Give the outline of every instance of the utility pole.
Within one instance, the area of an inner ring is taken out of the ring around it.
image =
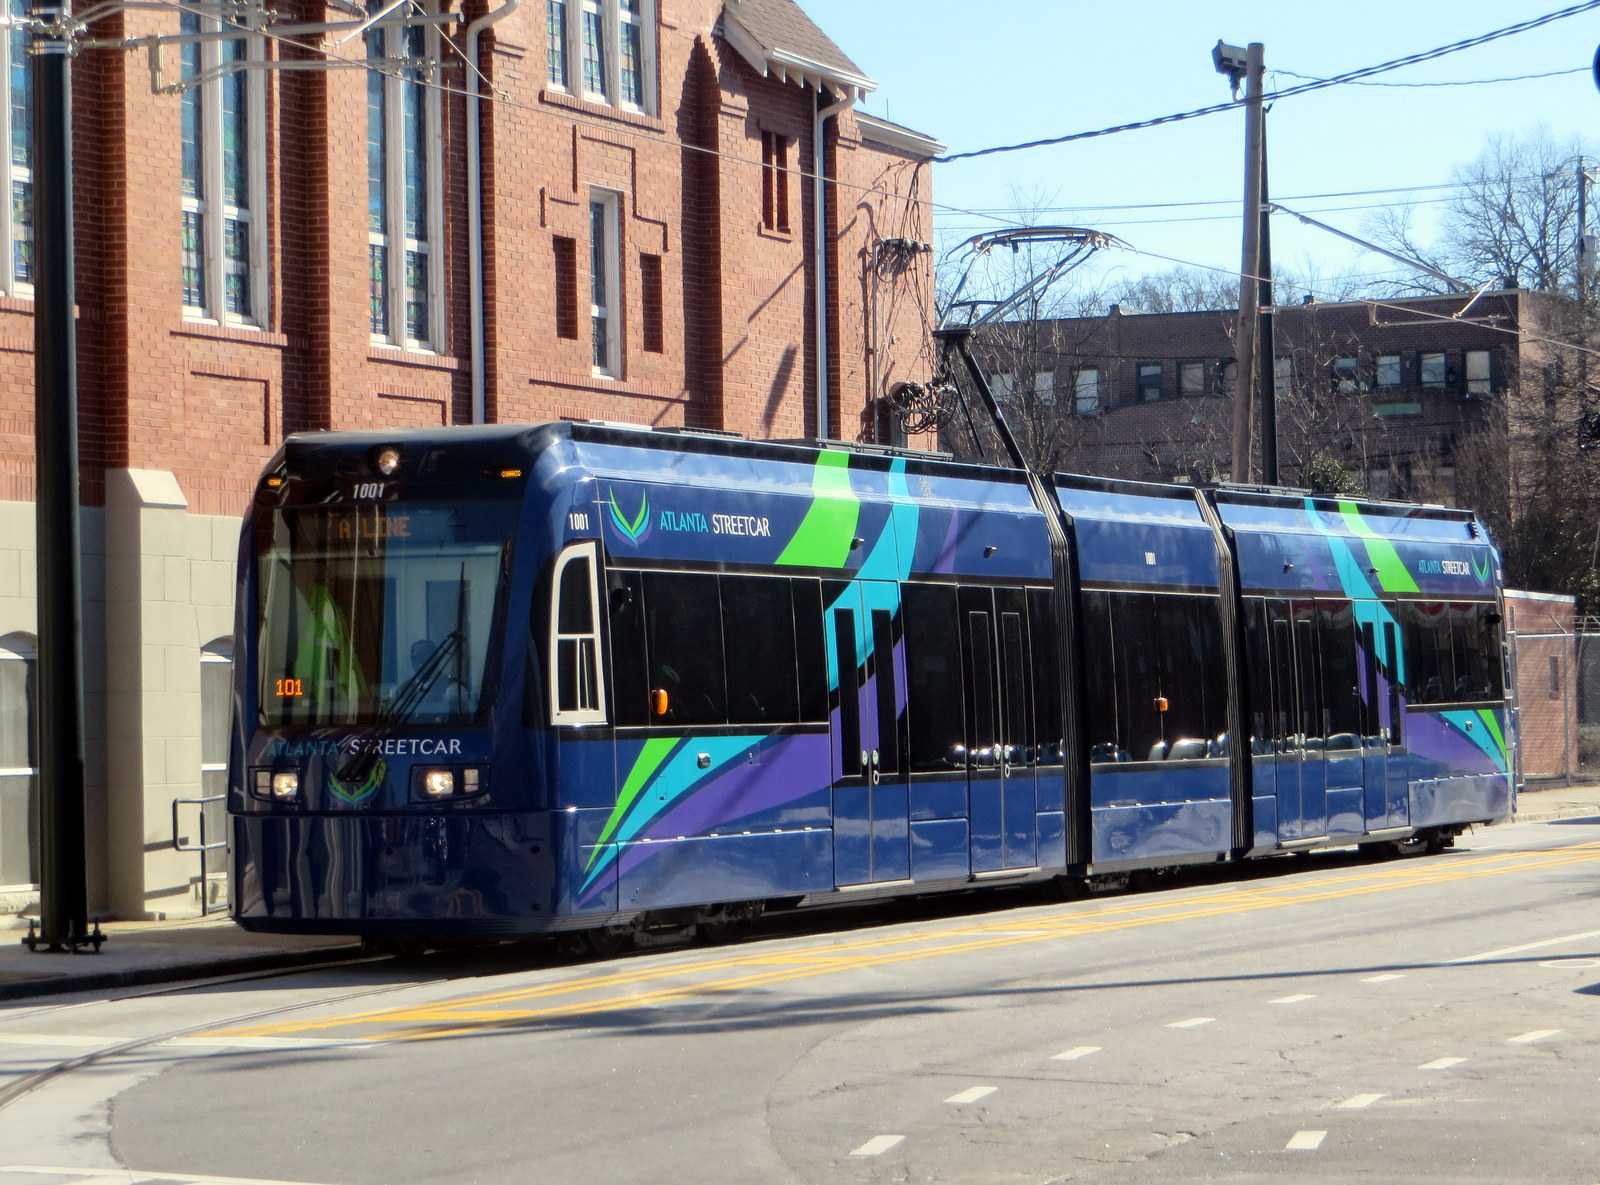
[[[68,16],[57,0],[36,0],[33,10],[33,118],[36,524],[38,643],[36,737],[39,784],[41,926],[24,940],[31,950],[74,951],[89,945],[98,951],[103,935],[89,932],[86,885],[79,483],[70,93],[70,43],[61,26]]]
[[[1273,289],[1270,229],[1271,207],[1269,199],[1268,156],[1263,112],[1260,129],[1260,153],[1258,283],[1257,387],[1261,413],[1262,461],[1262,480],[1269,485],[1278,485],[1280,480],[1278,450],[1274,317],[1275,301]]]
[[[1262,206],[1262,140],[1264,44],[1251,42],[1240,60],[1240,51],[1219,41],[1212,54],[1218,72],[1229,74],[1236,96],[1241,78],[1245,85],[1246,124],[1245,173],[1240,293],[1235,347],[1236,365],[1235,399],[1233,420],[1232,477],[1237,482],[1253,481],[1253,403],[1257,391],[1259,367],[1257,334],[1260,299]]]

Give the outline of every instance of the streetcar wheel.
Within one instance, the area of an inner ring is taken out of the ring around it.
[[[610,958],[621,952],[627,944],[631,933],[628,929],[619,927],[606,927],[583,931],[583,940],[589,953],[601,958]]]

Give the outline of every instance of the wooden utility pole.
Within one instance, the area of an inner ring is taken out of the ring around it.
[[[1264,44],[1251,42],[1247,49],[1245,76],[1246,132],[1242,254],[1240,292],[1235,349],[1236,371],[1231,469],[1234,482],[1253,481],[1253,426],[1258,364],[1257,327],[1260,304],[1261,193]]]

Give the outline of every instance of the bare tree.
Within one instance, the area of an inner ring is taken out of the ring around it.
[[[1542,128],[1523,138],[1492,137],[1480,157],[1453,172],[1452,179],[1460,188],[1447,202],[1435,241],[1423,243],[1412,224],[1410,207],[1392,206],[1375,215],[1367,227],[1374,242],[1470,283],[1560,291],[1572,286],[1578,237],[1578,178],[1573,166],[1585,149],[1578,139],[1557,142]],[[1445,292],[1444,283],[1420,272],[1391,289],[1394,296]]]

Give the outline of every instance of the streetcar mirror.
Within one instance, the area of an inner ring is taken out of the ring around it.
[[[650,692],[651,707],[652,713],[656,716],[665,716],[670,708],[668,692],[664,689],[656,689]]]

